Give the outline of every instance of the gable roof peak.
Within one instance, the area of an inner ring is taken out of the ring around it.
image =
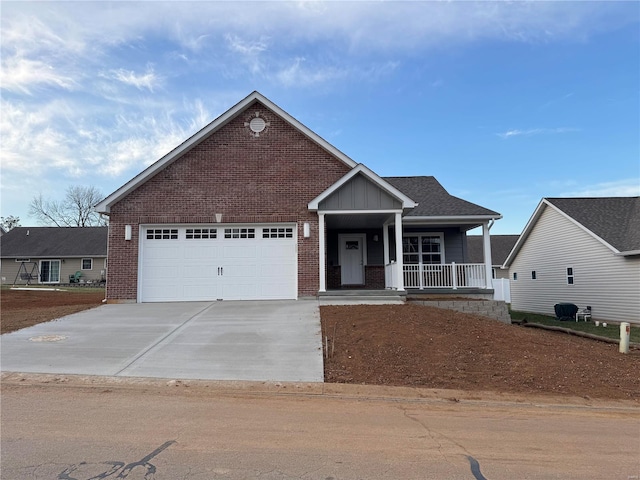
[[[100,202],[94,207],[97,212],[108,214],[112,206],[148,180],[178,159],[196,145],[234,119],[255,101],[259,101],[263,106],[271,111],[319,146],[352,169],[358,164],[345,154],[318,135],[259,92],[255,90],[164,156],[159,159]]]

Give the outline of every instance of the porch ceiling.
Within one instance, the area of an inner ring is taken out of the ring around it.
[[[381,229],[385,222],[386,222],[393,218],[393,214],[386,213],[382,214],[381,213],[363,214],[327,214],[325,217],[326,226],[330,229],[377,228]]]

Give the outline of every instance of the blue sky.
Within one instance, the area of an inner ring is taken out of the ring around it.
[[[69,185],[95,186],[107,195],[256,89],[356,161],[384,176],[434,175],[450,193],[504,214],[491,233],[520,233],[542,197],[640,195],[640,2],[479,2],[167,2],[113,3],[1,2],[1,216],[19,216],[23,226],[36,225],[27,208],[34,195],[60,200]]]

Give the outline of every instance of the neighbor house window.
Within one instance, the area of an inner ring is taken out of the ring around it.
[[[568,267],[567,270],[567,284],[572,285],[574,284],[574,276],[573,269],[572,267]]]
[[[82,270],[92,270],[92,264],[93,262],[91,258],[83,258],[82,261]]]
[[[30,261],[30,259],[28,258],[17,258],[16,257],[15,262],[22,263],[22,262],[26,263],[29,263]]]
[[[531,274],[531,278],[534,280],[536,280],[536,271],[532,271]]]
[[[60,260],[40,260],[40,283],[60,283]]]
[[[514,272],[513,275],[513,280],[516,281],[517,281],[517,272]]]

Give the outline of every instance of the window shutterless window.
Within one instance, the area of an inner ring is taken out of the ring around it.
[[[573,285],[574,283],[574,275],[573,268],[571,267],[569,267],[565,270],[567,270],[567,284],[569,285]]]
[[[82,261],[82,270],[92,270],[92,258],[83,258]]]

